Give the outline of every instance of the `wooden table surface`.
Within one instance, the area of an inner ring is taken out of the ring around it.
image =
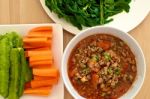
[[[47,15],[43,9],[39,1],[40,0],[0,0],[0,24],[18,24],[35,23],[51,23],[53,22]],[[149,93],[150,87],[150,50],[150,12],[149,14],[141,24],[131,31],[129,33],[138,41],[141,46],[145,56],[146,60],[147,67],[146,76],[144,83],[144,84],[142,87],[142,88],[135,98],[136,99],[149,99],[150,95]],[[67,43],[75,36],[66,31],[64,31],[64,49],[67,44]],[[65,88],[65,98],[63,99],[73,99],[67,91]]]

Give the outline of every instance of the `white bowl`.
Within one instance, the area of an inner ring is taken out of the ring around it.
[[[136,59],[137,67],[137,73],[136,78],[134,82],[130,88],[124,95],[119,98],[122,99],[131,99],[136,96],[136,95],[139,91],[141,88],[144,81],[146,70],[146,65],[144,55],[139,45],[136,40],[127,33],[123,32],[120,30],[114,28],[108,27],[104,27],[96,26],[98,27],[93,27],[86,30],[82,31],[70,41],[65,50],[64,53],[62,61],[62,65],[61,67],[63,79],[64,82],[66,87],[72,96],[76,99],[84,99],[84,97],[80,96],[76,90],[75,90],[70,81],[68,75],[68,59],[72,50],[78,42],[87,37],[91,35],[98,34],[108,34],[113,35],[121,39],[125,42],[127,43],[127,44],[130,48],[134,54]]]

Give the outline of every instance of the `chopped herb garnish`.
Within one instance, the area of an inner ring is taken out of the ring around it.
[[[110,75],[113,71],[111,67],[108,68],[108,72]]]
[[[86,68],[82,70],[82,73],[85,75],[89,74],[91,72],[90,68]]]
[[[116,68],[114,72],[116,75],[120,75],[121,72],[119,68],[118,68],[117,69]]]
[[[91,59],[93,60],[91,61],[94,61],[98,62],[99,60],[99,56],[94,54],[94,56],[93,54]]]
[[[109,53],[105,52],[103,54],[106,61],[110,61],[111,59],[111,57]]]

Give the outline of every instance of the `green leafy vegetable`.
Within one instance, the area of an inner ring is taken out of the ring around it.
[[[102,25],[112,21],[113,19],[111,18],[112,16],[122,12],[122,11],[129,12],[130,7],[129,4],[132,1],[130,0],[45,0],[45,3],[48,8],[52,11],[57,14],[59,18],[63,18],[67,21],[71,23],[79,29],[81,30],[83,27],[84,26],[89,27],[98,25]]]

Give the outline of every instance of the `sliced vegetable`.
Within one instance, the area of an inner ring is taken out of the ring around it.
[[[55,77],[51,77],[39,76],[35,76],[32,78],[35,78],[33,79],[37,81],[38,80],[47,80],[52,79],[56,79],[56,78]],[[58,79],[57,77],[57,79],[57,81]]]
[[[35,88],[31,88],[25,89],[24,94],[36,95],[37,97],[37,95],[42,96],[47,96],[51,93],[52,87],[53,86],[49,86],[47,87]]]
[[[20,61],[20,54],[18,48],[13,48],[12,50],[11,48],[10,56],[11,66],[10,71],[11,77],[10,77],[9,92],[8,99],[19,99],[18,93],[19,91],[19,87],[17,86],[20,86],[20,81],[19,83],[20,79],[20,76],[21,78],[20,73],[21,66]]]
[[[30,30],[30,32],[34,32],[47,31],[52,31],[52,26],[39,26],[41,27],[36,27]]]
[[[27,45],[31,45],[38,44],[38,46],[45,44],[48,42],[50,43],[50,41],[48,41],[48,38],[41,37],[39,38],[29,38],[27,37],[23,39],[24,44]]]
[[[9,78],[10,72],[9,74],[10,70],[9,72],[10,66],[10,59],[9,61],[10,53],[9,55],[11,48],[10,43],[8,38],[4,37],[6,38],[2,38],[0,41],[0,47],[1,45],[0,52],[0,94],[5,97],[7,97],[8,93],[8,88],[9,80],[10,76]]]
[[[26,53],[28,57],[37,56],[42,56],[46,55],[47,57],[47,55],[52,56],[52,52],[49,50],[45,50],[43,51],[28,51],[24,52]]]
[[[50,68],[46,69],[48,68],[44,69],[43,68],[41,69],[37,68],[33,68],[33,75],[41,76],[54,77],[58,77],[58,69],[56,68]]]
[[[40,80],[32,80],[31,83],[31,87],[33,88],[37,88],[46,86],[50,86],[56,84],[57,84],[58,80],[57,78],[52,78],[54,79],[49,79],[45,80],[47,79],[43,80],[44,79]]]
[[[58,70],[54,65],[53,57],[51,48],[52,44],[52,27],[50,26],[43,26],[41,27],[33,28],[33,29],[29,31],[26,37],[24,37],[24,45],[26,52],[25,50],[25,55],[26,57],[29,61],[30,67],[32,68],[33,74],[33,80],[31,77],[30,81],[32,79],[26,86],[24,93],[27,94],[33,95],[48,96],[51,91],[52,86],[56,84],[57,84],[59,78],[59,74]],[[31,72],[30,73],[31,75]]]
[[[52,56],[48,55],[43,55],[39,56],[33,56],[29,58],[29,62],[39,61],[46,60],[52,60],[54,58]]]
[[[42,51],[51,50],[51,48],[49,47],[41,47],[37,48],[31,48],[28,50],[33,51]]]
[[[24,89],[25,83],[28,82],[32,79],[32,73],[31,75],[30,70],[28,74],[28,69],[26,68],[29,68],[25,57],[24,49],[22,48],[18,48],[19,50],[21,61],[20,60],[21,66],[21,72],[20,77],[21,75],[20,82],[19,92],[18,95],[21,96],[22,96]]]
[[[34,38],[44,37],[48,38],[52,38],[52,31],[42,31],[38,32],[29,32],[27,36],[28,37],[33,37],[31,38],[35,37]]]
[[[20,34],[19,36],[16,32],[11,32],[4,35],[4,36],[8,38],[9,40],[10,45],[14,48],[21,47],[23,46],[23,42],[21,36],[20,38]]]
[[[51,60],[45,60],[43,61],[38,61],[30,62],[30,66],[33,67],[44,65],[50,65],[54,62]]]
[[[27,63],[26,70],[25,81],[28,82],[32,80],[32,75],[33,77],[32,73],[33,75],[32,70]]]

